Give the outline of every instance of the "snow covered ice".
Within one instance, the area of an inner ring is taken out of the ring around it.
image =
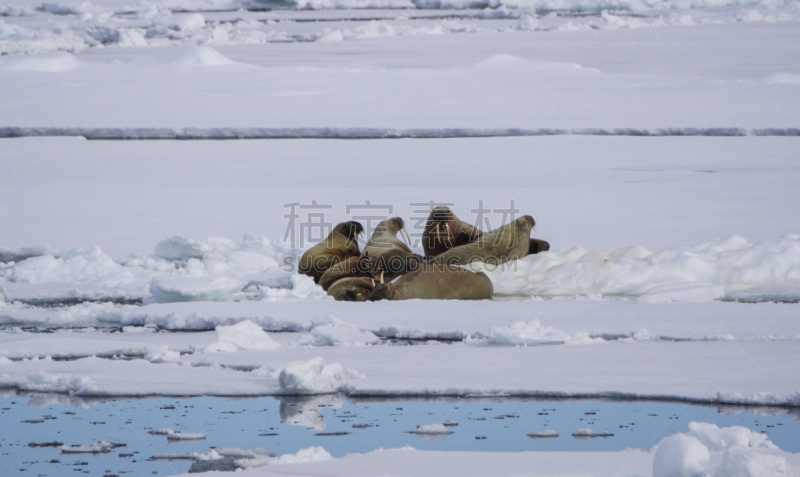
[[[795,412],[800,405],[800,214],[800,5],[797,1],[435,0],[294,0],[59,1],[1,0],[0,10],[0,400],[30,399],[33,406],[105,406],[110,399],[279,396],[278,416],[248,415],[256,423],[278,418],[293,430],[322,434],[273,456],[269,440],[250,449],[216,442],[229,411],[215,423],[175,421],[124,424],[175,449],[151,454],[162,464],[178,458],[226,474],[374,475],[391,471],[413,475],[515,475],[790,476],[800,468],[800,456],[771,442],[772,428],[693,421],[677,414],[668,435],[621,450],[549,452],[545,446],[567,441],[572,445],[601,445],[631,431],[594,423],[589,413],[557,431],[544,420],[528,423],[518,437],[536,451],[466,451],[462,439],[489,442],[493,435],[466,435],[467,416],[398,417],[398,431],[420,445],[373,443],[362,453],[333,452],[333,447],[375,435],[381,423],[343,413],[348,399],[521,399],[621,399]],[[358,220],[372,228],[374,214],[403,217],[417,253],[428,200],[447,204],[463,221],[495,229],[508,207],[536,217],[537,233],[552,249],[500,267],[476,266],[492,279],[495,296],[486,301],[335,302],[311,278],[295,273],[300,255],[320,239],[293,240],[305,230],[289,223],[295,211],[308,220],[311,203],[323,206],[325,223]],[[118,438],[98,432],[36,441],[64,440],[60,452],[116,457]],[[336,418],[349,434],[323,434]],[[128,423],[122,407],[106,421]],[[248,399],[241,412],[259,412]]]

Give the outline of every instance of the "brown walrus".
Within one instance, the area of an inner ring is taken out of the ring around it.
[[[550,250],[550,244],[544,240],[534,239],[530,239],[530,242],[528,254],[531,255]]]
[[[340,279],[333,284],[327,291],[328,295],[333,297],[336,301],[365,301],[369,298],[375,287],[375,283],[373,279],[360,277],[350,277]]]
[[[483,234],[474,242],[456,247],[433,258],[429,263],[455,265],[465,265],[476,262],[483,262],[498,265],[508,261],[522,258],[528,254],[531,247],[530,232],[535,225],[533,217],[527,215],[519,218],[508,224],[493,231]]]
[[[364,248],[363,256],[368,257],[371,261],[371,267],[372,275],[378,279],[382,273],[387,281],[417,268],[423,261],[422,257],[412,252],[408,246],[397,238],[397,234],[401,232],[406,234],[404,238],[411,242],[403,220],[397,216],[379,223],[370,239]]]
[[[324,241],[311,248],[302,255],[298,268],[298,272],[312,277],[316,284],[324,272],[333,265],[346,258],[360,255],[357,240],[358,235],[363,232],[363,227],[359,222],[351,221],[338,224]]]
[[[453,299],[466,300],[487,299],[491,298],[493,291],[493,285],[487,275],[482,272],[474,272],[455,266],[426,264],[421,269],[403,276],[391,284],[381,283],[376,285],[369,298],[372,302],[384,299],[391,300],[424,299]]]
[[[452,248],[475,241],[483,232],[475,227],[457,218],[453,212],[447,207],[436,207],[431,212],[429,216],[423,234],[422,245],[426,257],[430,257],[438,255]]]
[[[350,257],[340,261],[329,268],[323,273],[319,280],[318,284],[326,291],[335,283],[343,278],[356,277],[366,277],[368,278],[373,276],[372,260],[368,257],[361,256],[357,257]]]

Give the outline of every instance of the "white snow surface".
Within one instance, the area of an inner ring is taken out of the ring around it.
[[[380,449],[364,454],[349,454],[340,458],[324,458],[317,462],[309,460],[303,462],[294,455],[288,454],[284,463],[276,462],[276,458],[264,458],[260,460],[267,466],[218,474],[249,477],[276,475],[353,476],[363,476],[376,475],[389,469],[394,469],[403,474],[426,477],[459,475],[486,476],[519,476],[522,469],[529,475],[610,476],[634,475],[655,476],[654,459],[657,452],[632,449],[616,452],[477,452],[425,451],[405,447],[397,449]],[[750,455],[742,466],[728,466],[731,461],[730,453],[711,453],[711,459],[707,469],[707,475],[734,476],[785,476],[791,467],[800,464],[800,455],[775,450],[758,456]],[[299,452],[309,456],[318,452],[323,456],[324,449],[306,449]],[[238,464],[246,466],[251,459],[243,459]],[[531,462],[536,462],[536,468],[531,470]],[[734,447],[739,455],[742,449]]]
[[[286,423],[321,430],[326,424],[319,406],[342,407],[343,394],[355,397],[505,396],[662,399],[725,405],[800,406],[798,299],[800,295],[800,157],[797,153],[800,122],[800,2],[720,0],[303,0],[269,11],[250,11],[247,0],[136,0],[59,1],[7,0],[0,7],[0,340],[0,388],[36,393],[30,405],[86,405],[105,396],[293,395],[312,396],[280,415]],[[537,236],[551,243],[551,251],[517,261],[509,270],[487,270],[497,292],[494,301],[337,303],[293,267],[301,253],[320,239],[291,242],[291,204],[307,205],[313,200],[325,206],[325,223],[357,219],[347,206],[383,203],[408,223],[417,253],[428,200],[447,203],[462,220],[496,229],[509,206],[536,218]],[[536,472],[548,475],[630,475],[789,476],[800,460],[749,429],[692,422],[685,433],[668,438],[655,449],[597,453],[464,453],[388,449],[334,459],[319,446],[281,457],[242,453],[242,475],[376,475],[397,467],[407,475],[518,475],[536,461]],[[224,453],[215,451],[179,455],[196,460],[217,459]],[[491,211],[482,223],[477,208]]]
[[[740,426],[734,426],[719,428],[714,424],[691,421],[689,425],[690,432],[677,434],[666,437],[657,446],[653,461],[653,477],[686,477],[706,475],[715,475],[721,477],[789,476],[792,472],[787,459],[796,456],[781,451],[765,435]]]

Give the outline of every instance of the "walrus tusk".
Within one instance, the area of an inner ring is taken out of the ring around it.
[[[437,240],[437,242],[439,242],[441,241],[440,237],[439,226],[439,222],[435,223],[435,228]]]
[[[410,235],[404,225],[403,228],[401,230],[401,235],[405,234],[404,235],[404,240],[409,247],[411,246],[411,242]]]
[[[384,282],[384,271],[381,271],[380,283],[383,284]]]
[[[536,225],[532,226],[533,231],[538,233],[536,230],[535,226]]]
[[[376,286],[375,281],[376,280],[372,279],[372,284],[373,288]]]
[[[449,226],[447,222],[445,222],[444,225],[445,231],[446,229],[447,239],[449,240],[451,239],[451,235],[453,235]],[[453,238],[455,238],[454,235]]]

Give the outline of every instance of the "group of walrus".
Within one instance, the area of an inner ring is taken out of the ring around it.
[[[477,263],[484,263],[496,266],[550,249],[548,242],[530,238],[531,229],[535,230],[535,221],[530,215],[523,216],[495,230],[486,233],[457,218],[448,207],[436,207],[431,212],[427,220],[422,239],[424,258],[409,249],[410,239],[403,220],[397,217],[381,221],[361,252],[357,240],[364,230],[360,223],[354,221],[339,223],[324,241],[314,246],[302,255],[297,272],[310,276],[331,296],[340,301],[363,301],[419,299],[490,299],[493,292],[492,282],[484,272],[474,272],[462,267]],[[409,244],[397,239],[398,232]]]

